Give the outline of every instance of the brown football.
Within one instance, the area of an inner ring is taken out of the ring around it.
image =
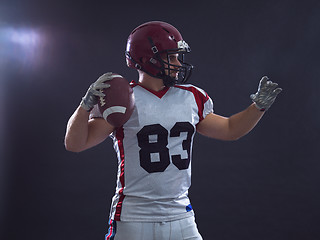
[[[120,127],[128,121],[134,109],[134,97],[133,90],[130,85],[128,81],[123,77],[118,74],[114,73],[112,74],[118,76],[110,80],[105,82],[111,86],[102,90],[106,97],[99,97],[98,105],[100,111],[104,118],[109,123],[115,127]]]

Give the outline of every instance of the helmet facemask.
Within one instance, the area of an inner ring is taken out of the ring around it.
[[[192,65],[185,62],[185,54],[190,52],[191,50],[187,43],[183,41],[179,41],[177,49],[173,49],[165,50],[161,52],[158,52],[156,47],[150,38],[150,42],[152,46],[152,50],[154,54],[154,58],[151,58],[149,62],[155,68],[160,71],[153,77],[161,78],[163,81],[165,86],[173,86],[176,84],[183,84],[187,82],[190,77],[192,73],[193,67]],[[178,60],[180,63],[180,65],[175,65],[170,63],[170,55],[174,54],[178,54]],[[171,76],[172,74],[178,72],[176,77]],[[159,62],[160,66],[156,63]]]
[[[160,70],[156,77],[161,78],[166,86],[172,86],[176,84],[185,84],[191,75],[193,67],[192,65],[187,63],[184,60],[185,56],[185,53],[179,52],[178,59],[181,65],[177,65],[170,63],[170,55],[173,54],[177,54],[175,53],[166,53],[166,60],[160,57],[157,57],[157,60],[161,63],[161,67],[158,69]],[[176,77],[172,75],[177,73]]]

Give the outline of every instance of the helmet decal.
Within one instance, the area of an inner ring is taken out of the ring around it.
[[[183,49],[183,51],[188,52],[192,51],[191,50],[189,46],[184,40],[180,40],[177,44],[178,45],[178,49]]]

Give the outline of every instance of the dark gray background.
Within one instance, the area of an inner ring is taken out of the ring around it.
[[[137,79],[136,72],[126,67],[124,56],[126,40],[132,29],[146,21],[155,20],[167,21],[177,27],[191,47],[193,52],[187,58],[195,67],[195,72],[190,82],[206,90],[215,102],[215,113],[227,116],[242,110],[250,104],[249,95],[255,92],[260,78],[266,74],[284,89],[275,103],[252,132],[238,141],[226,143],[196,135],[193,153],[193,178],[190,196],[194,208],[199,229],[205,239],[283,240],[287,239],[320,240],[320,204],[319,124],[320,118],[318,94],[320,89],[319,78],[320,2],[315,0],[295,1],[290,0],[248,1],[227,0],[213,1],[132,1],[128,4],[124,1],[29,1],[6,0],[0,2],[0,108],[1,112],[0,133],[0,221],[1,239],[9,240],[24,239],[31,240],[104,239],[110,202],[114,191],[116,176],[116,158],[110,138],[98,146],[79,154],[67,152],[63,145],[66,123],[90,84],[101,74],[108,71],[120,73],[129,80]]]

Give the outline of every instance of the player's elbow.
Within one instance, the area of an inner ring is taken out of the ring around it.
[[[77,153],[81,152],[81,150],[73,146],[71,146],[67,144],[65,144],[65,149],[68,151]]]
[[[64,145],[66,150],[71,152],[78,153],[84,151],[82,150],[86,150],[85,149],[78,145],[74,144],[73,143],[66,140],[65,139]]]
[[[74,147],[73,147],[65,145],[65,149],[68,151],[76,153],[80,153],[81,152],[85,150],[80,148]]]

